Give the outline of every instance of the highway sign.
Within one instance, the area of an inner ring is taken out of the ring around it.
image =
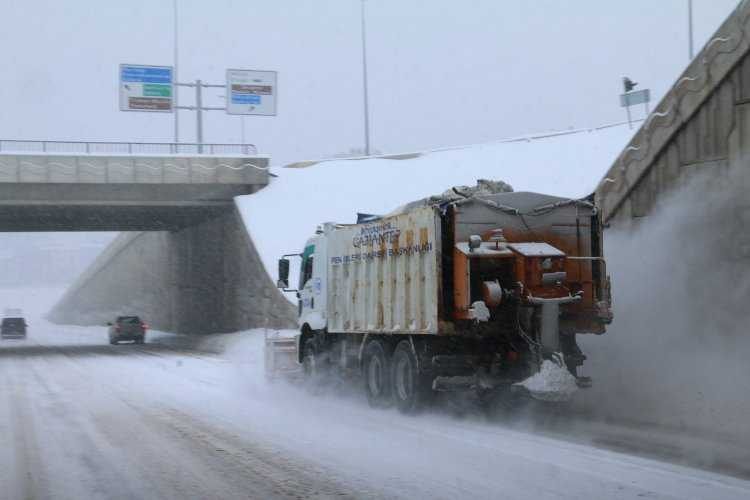
[[[119,68],[120,92],[120,110],[129,111],[172,112],[174,91],[173,70],[172,66],[156,66],[121,64]]]
[[[623,94],[620,95],[621,107],[635,106],[633,105],[648,103],[650,100],[650,93],[649,89],[642,89],[644,90],[634,91]]]
[[[226,109],[228,114],[251,115],[276,115],[277,73],[273,71],[246,70],[228,69],[226,75]]]

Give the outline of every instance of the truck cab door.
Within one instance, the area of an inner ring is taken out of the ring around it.
[[[301,270],[299,301],[298,308],[300,325],[308,324],[311,329],[318,330],[326,327],[325,316],[326,299],[324,286],[325,264],[324,244],[317,240],[314,244],[309,245],[305,248]]]
[[[314,300],[312,286],[312,273],[314,257],[306,251],[303,257],[300,273],[300,282],[298,298],[298,313],[300,318],[302,318],[314,308]]]

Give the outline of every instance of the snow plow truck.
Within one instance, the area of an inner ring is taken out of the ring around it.
[[[268,339],[266,359],[285,356],[296,364],[307,385],[323,384],[330,376],[353,375],[361,381],[371,406],[383,407],[395,404],[403,413],[415,412],[440,391],[475,391],[481,398],[493,393],[530,395],[538,399],[558,401],[569,397],[570,387],[588,387],[592,380],[577,373],[586,358],[575,340],[578,334],[602,334],[612,320],[610,286],[602,251],[602,229],[598,212],[590,199],[568,199],[528,192],[502,192],[404,208],[395,213],[356,224],[324,223],[307,242],[302,252],[283,256],[279,261],[278,287],[297,294],[300,332],[295,339]],[[289,289],[290,258],[301,258],[298,289]],[[279,359],[271,365],[290,367]]]

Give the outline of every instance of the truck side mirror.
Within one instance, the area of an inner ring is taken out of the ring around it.
[[[285,289],[289,287],[289,272],[290,264],[289,259],[283,258],[278,260],[278,276],[277,287],[280,288]]]

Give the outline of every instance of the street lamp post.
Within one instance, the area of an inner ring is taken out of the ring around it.
[[[174,63],[174,82],[178,81],[178,15],[177,4],[178,0],[173,0],[173,30],[174,38],[173,42],[174,58],[173,65]],[[178,86],[174,86],[174,91],[173,101],[174,109],[173,111],[174,115],[174,140],[175,144],[179,143],[178,94],[179,96]]]
[[[365,2],[365,0],[361,0],[361,35],[362,39],[361,43],[362,49],[362,61],[363,83],[364,127],[364,135],[365,155],[370,157],[370,142],[369,119],[368,85],[367,63],[366,40]]]
[[[693,35],[693,9],[692,0],[688,0],[688,28],[689,58],[691,62],[694,56]]]

